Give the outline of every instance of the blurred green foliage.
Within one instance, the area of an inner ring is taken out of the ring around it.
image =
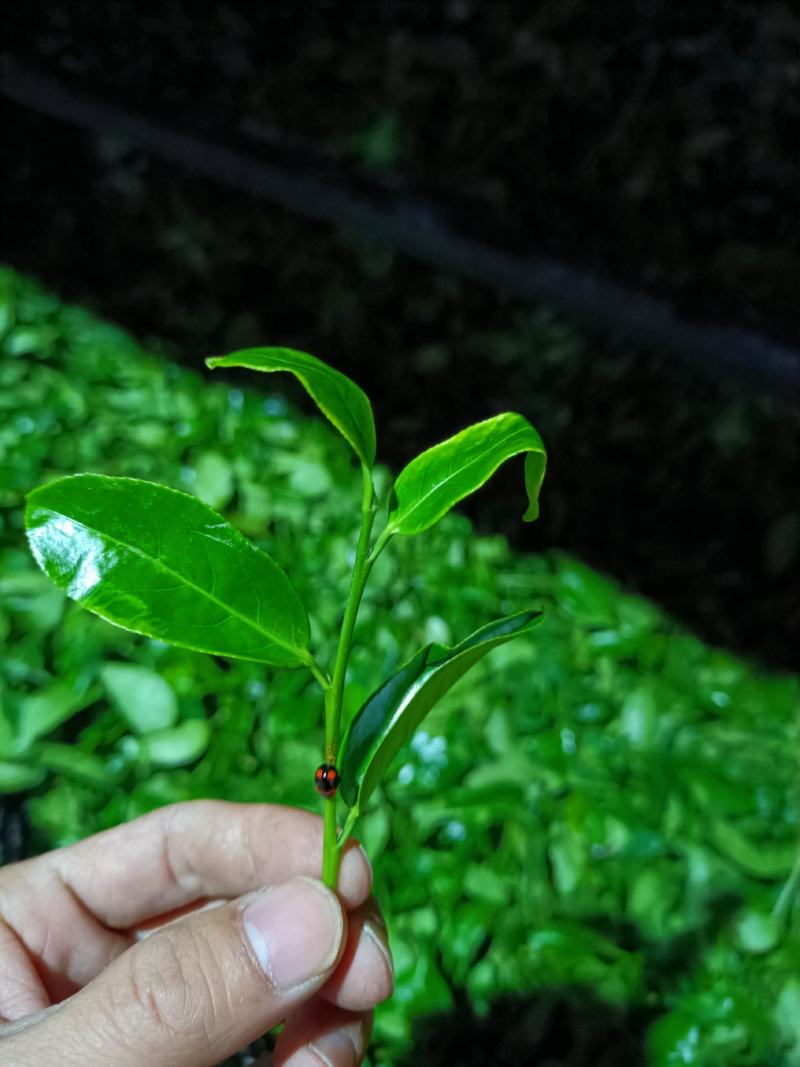
[[[800,936],[792,926],[794,894],[785,891],[776,919],[770,915],[796,859],[797,678],[764,674],[682,631],[658,609],[567,556],[515,556],[501,537],[473,537],[467,519],[451,514],[422,539],[398,538],[378,563],[359,618],[349,684],[350,714],[379,681],[423,642],[454,642],[494,615],[546,604],[549,617],[533,639],[502,647],[476,669],[476,680],[451,692],[400,756],[360,834],[374,861],[377,891],[388,913],[397,970],[397,994],[379,1011],[376,1033],[380,1064],[394,1063],[410,1045],[415,1021],[468,1002],[480,1014],[502,995],[590,992],[596,1000],[653,1020],[646,1041],[653,1066],[800,1064]],[[144,477],[195,492],[273,554],[316,608],[315,646],[328,657],[348,579],[360,489],[346,444],[317,420],[304,420],[280,396],[213,383],[145,352],[126,334],[56,299],[8,269],[0,278],[0,791],[26,794],[36,848],[63,844],[166,803],[203,796],[317,806],[309,771],[319,761],[321,712],[316,691],[303,672],[272,672],[247,662],[227,663],[124,633],[68,603],[35,568],[22,533],[22,496],[50,477],[82,470]]]

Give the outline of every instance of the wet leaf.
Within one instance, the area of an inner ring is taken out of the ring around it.
[[[180,646],[214,654],[290,667],[308,663],[309,625],[305,610],[291,582],[270,556],[256,548],[218,514],[191,496],[145,481],[88,474],[64,478],[30,492],[25,516],[29,542],[38,564],[59,587],[89,610],[124,628]]]

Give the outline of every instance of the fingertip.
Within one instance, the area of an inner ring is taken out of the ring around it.
[[[241,912],[242,927],[254,958],[276,992],[285,995],[323,979],[336,965],[343,951],[346,927],[341,905],[337,896],[321,882],[307,876],[297,876],[287,882],[250,896]]]
[[[355,840],[351,839],[345,846],[340,866],[338,889],[339,896],[348,910],[358,907],[365,902],[371,893],[373,877],[371,863],[363,847]]]
[[[273,1067],[355,1067],[362,1062],[367,1046],[371,1029],[371,1013],[355,1014],[340,1009],[316,998],[290,1015],[278,1039],[274,1055]]]
[[[388,998],[394,990],[394,970],[385,925],[375,902],[371,900],[348,916],[348,937],[344,952],[333,975],[324,986],[319,995],[342,1009],[355,1012],[362,1012],[370,1009]]]

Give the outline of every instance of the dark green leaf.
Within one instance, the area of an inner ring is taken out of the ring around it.
[[[341,792],[346,802],[363,810],[371,794],[392,761],[426,715],[449,689],[491,649],[533,629],[542,619],[541,612],[527,611],[487,624],[451,649],[438,644],[428,644],[372,695],[353,719],[340,748],[339,765],[342,773]]]
[[[408,535],[417,534],[429,528],[458,502],[482,486],[502,463],[517,454],[527,453],[525,463],[525,483],[528,496],[528,507],[523,517],[525,521],[533,521],[538,515],[538,496],[545,472],[546,454],[540,436],[525,418],[515,413],[505,413],[469,427],[447,440],[420,454],[403,469],[395,482],[388,528],[395,532]]]
[[[38,564],[68,595],[90,610],[126,629],[198,651],[290,667],[308,663],[309,624],[303,605],[287,576],[267,554],[257,549],[218,514],[195,498],[150,482],[93,475],[80,475],[61,479],[33,491],[28,497],[26,523],[30,545]]]
[[[370,469],[375,462],[376,440],[373,414],[370,402],[365,393],[353,381],[312,355],[291,349],[278,347],[258,347],[237,351],[225,356],[206,359],[208,367],[241,367],[264,372],[286,371],[295,375],[324,414],[346,439],[364,464]]]

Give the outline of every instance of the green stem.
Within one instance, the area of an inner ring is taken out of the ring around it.
[[[378,537],[371,551],[367,562],[368,570],[370,569],[395,532],[394,528],[389,525],[387,525]]]
[[[337,852],[341,853],[344,847],[351,835],[356,822],[360,816],[360,811],[357,806],[350,809],[343,828],[338,837],[336,843]]]
[[[332,682],[332,705],[331,714],[326,708],[326,730],[325,747],[326,759],[331,762],[335,761],[338,749],[345,676],[357,614],[369,571],[368,559],[369,541],[375,514],[374,495],[371,473],[368,468],[362,467],[364,484],[362,502],[361,525],[352,575],[335,661]]]
[[[370,470],[362,465],[363,486],[361,522],[352,575],[336,655],[332,680],[327,687],[323,684],[325,703],[325,762],[335,763],[338,751],[345,677],[358,610],[370,568],[369,557],[369,544],[375,513],[374,489]],[[337,886],[341,847],[337,847],[336,795],[323,799],[323,861],[322,868],[323,882],[334,890]],[[348,835],[353,822],[348,818]]]
[[[310,671],[314,677],[319,683],[324,693],[331,689],[331,680],[325,671],[318,665],[316,661],[312,658],[308,665]]]
[[[323,799],[323,853],[322,880],[325,885],[335,890],[337,886],[340,853],[337,847],[336,795]]]

